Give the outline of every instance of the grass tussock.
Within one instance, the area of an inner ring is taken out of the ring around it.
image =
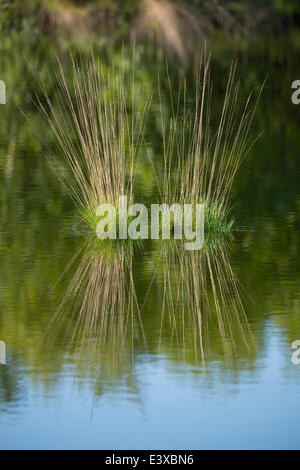
[[[141,150],[145,120],[149,108],[151,97],[140,99],[141,89],[136,89],[134,77],[134,65],[132,69],[131,87],[126,87],[121,68],[108,70],[104,68],[93,56],[88,63],[77,62],[72,58],[72,79],[67,78],[63,66],[59,60],[56,76],[59,86],[59,91],[54,104],[48,94],[44,91],[45,101],[38,100],[39,107],[53,130],[58,144],[59,152],[63,155],[64,160],[54,157],[55,164],[59,176],[66,185],[81,214],[82,219],[94,229],[98,221],[96,210],[100,203],[109,203],[118,206],[119,196],[127,195],[129,205],[133,200],[133,192],[135,168]]]
[[[195,86],[195,98],[194,109],[187,105],[186,91],[186,82],[181,86],[178,95],[174,97],[170,79],[169,84],[172,113],[169,123],[164,118],[160,83],[159,82],[164,163],[162,188],[160,192],[163,199],[172,202],[205,204],[205,231],[225,232],[231,229],[233,222],[229,217],[229,197],[235,177],[244,159],[257,138],[249,139],[249,132],[261,90],[255,100],[250,94],[241,108],[240,104],[239,85],[235,78],[237,64],[233,63],[230,69],[222,108],[216,119],[212,98],[213,84],[211,78],[211,68],[210,59],[203,54],[200,63]]]
[[[127,195],[128,206],[133,203],[135,170],[143,146],[145,125],[152,96],[140,98],[141,89],[136,89],[134,79],[134,61],[129,85],[125,79],[122,67],[105,69],[93,56],[87,64],[71,59],[73,76],[67,78],[62,65],[58,60],[57,81],[60,89],[54,104],[45,90],[45,101],[39,100],[39,106],[55,134],[60,151],[64,158],[64,164],[59,158],[55,158],[59,175],[63,180],[80,210],[81,217],[94,231],[99,220],[96,214],[97,207],[104,203],[114,204],[118,218],[119,196]],[[249,95],[242,106],[239,91],[239,83],[235,81],[236,62],[230,68],[223,104],[217,114],[213,106],[210,58],[204,53],[201,59],[195,85],[195,99],[193,105],[187,104],[187,93],[185,81],[175,97],[167,69],[167,80],[169,84],[171,119],[165,117],[160,79],[158,85],[158,98],[160,107],[163,148],[163,165],[159,188],[162,201],[166,203],[193,204],[205,204],[205,229],[207,233],[225,233],[230,231],[233,221],[229,216],[230,211],[229,198],[233,183],[241,164],[256,140],[249,137],[249,132],[258,100]]]

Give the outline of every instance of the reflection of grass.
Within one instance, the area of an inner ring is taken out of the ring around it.
[[[160,349],[165,350],[170,348],[190,362],[198,363],[199,359],[204,369],[206,365],[206,356],[212,353],[225,356],[227,360],[237,357],[240,349],[251,353],[254,349],[252,336],[243,305],[238,282],[231,268],[225,244],[221,242],[207,245],[202,250],[194,252],[186,252],[182,242],[176,241],[164,244],[164,250],[159,257],[162,275],[162,297],[160,326],[157,331],[154,325],[150,325],[151,331],[144,330],[143,303],[148,295],[138,300],[133,265],[133,243],[114,244],[108,240],[103,242],[99,250],[99,242],[90,236],[78,256],[78,252],[71,262],[79,261],[48,331],[48,341],[52,343],[58,339],[63,342],[67,349],[75,350],[79,368],[88,361],[92,367],[101,367],[103,374],[108,372],[111,377],[121,372],[130,373],[136,350],[140,352],[154,333],[159,330],[159,337],[155,335],[155,342],[159,341]],[[65,271],[69,272],[70,265]]]
[[[161,124],[163,135],[164,173],[161,191],[164,200],[205,205],[205,230],[210,231],[230,231],[233,221],[228,218],[228,201],[234,179],[241,164],[254,142],[249,143],[248,136],[257,101],[251,106],[251,95],[247,100],[241,111],[238,112],[239,85],[235,83],[236,64],[232,65],[230,69],[223,105],[217,124],[215,126],[212,117],[212,81],[210,77],[210,59],[203,56],[201,60],[195,88],[195,108],[192,110],[188,108],[186,96],[186,83],[182,88],[177,97],[174,98],[170,80],[169,84],[171,100],[172,116],[169,124],[164,120],[160,85],[159,85],[161,109]]]
[[[80,209],[82,218],[95,229],[96,222],[96,209],[100,203],[111,203],[117,207],[120,195],[127,195],[129,204],[132,200],[135,166],[141,148],[145,118],[149,107],[150,99],[146,100],[144,105],[137,107],[138,93],[135,89],[133,68],[131,86],[126,88],[121,66],[121,71],[114,70],[106,72],[94,57],[87,63],[77,63],[72,59],[73,78],[69,84],[60,62],[58,78],[60,90],[57,103],[53,104],[45,92],[46,103],[39,102],[40,107],[55,134],[69,171],[65,171],[59,163],[58,168],[59,174],[66,184],[73,198]]]
[[[238,282],[231,268],[227,253],[226,243],[207,244],[202,250],[187,253],[181,243],[174,241],[166,246],[162,258],[164,290],[163,288],[163,308],[161,322],[160,344],[162,348],[164,343],[163,338],[167,330],[171,332],[171,345],[174,349],[188,354],[192,351],[193,361],[198,362],[199,357],[203,368],[205,368],[205,355],[211,348],[211,344],[221,345],[223,352],[228,359],[236,357],[238,345],[241,340],[247,351],[253,349],[253,339],[243,305]]]
[[[94,238],[90,238],[83,246],[78,265],[74,274],[69,283],[61,303],[53,319],[48,335],[49,341],[53,341],[57,333],[62,336],[69,347],[74,347],[80,364],[86,359],[93,364],[98,363],[106,367],[110,375],[123,369],[126,364],[126,358],[132,356],[134,352],[134,342],[140,338],[144,341],[144,332],[133,279],[132,252],[133,247],[128,243],[113,245],[108,241],[102,244],[101,249]]]

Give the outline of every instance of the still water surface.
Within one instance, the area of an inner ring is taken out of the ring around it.
[[[189,253],[173,243],[151,242],[106,251],[81,247],[88,237],[77,224],[76,215],[71,202],[41,154],[28,146],[28,138],[24,132],[16,147],[2,134],[0,266],[0,339],[6,342],[7,365],[0,365],[0,449],[81,448],[171,448],[300,448],[299,434],[300,416],[299,400],[300,366],[291,362],[291,343],[300,338],[300,292],[299,221],[300,209],[299,110],[290,103],[290,74],[273,71],[261,101],[256,126],[265,131],[238,176],[233,192],[235,228],[230,239],[205,248],[199,253]],[[140,194],[147,193],[148,200],[155,192],[154,177],[146,178],[140,180]]]

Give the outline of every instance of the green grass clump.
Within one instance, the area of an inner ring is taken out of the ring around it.
[[[242,106],[239,97],[239,83],[235,81],[236,63],[231,64],[223,104],[217,117],[212,111],[212,99],[213,89],[211,77],[210,60],[204,53],[200,61],[195,87],[195,102],[191,105],[186,102],[186,83],[184,82],[176,96],[173,91],[170,78],[169,82],[170,106],[172,110],[171,118],[166,121],[164,111],[165,98],[158,82],[160,101],[162,135],[163,139],[163,180],[159,187],[162,200],[166,202],[175,201],[182,205],[186,203],[193,204],[205,204],[205,230],[212,233],[223,232],[229,232],[233,224],[233,220],[229,216],[229,197],[235,177],[243,161],[256,139],[249,140],[249,132],[261,90],[253,103],[251,93]]]
[[[218,206],[213,205],[205,207],[204,218],[204,223],[205,231],[210,233],[221,232],[223,233],[230,232],[234,222],[232,218],[229,217],[228,209],[224,211]]]
[[[60,61],[58,76],[59,90],[57,103],[53,105],[46,91],[44,102],[39,101],[40,107],[55,134],[59,146],[69,172],[59,164],[60,175],[79,209],[81,218],[94,232],[100,219],[95,212],[101,203],[108,202],[118,211],[119,197],[127,195],[129,207],[134,197],[134,182],[137,163],[143,146],[146,117],[150,106],[151,96],[140,101],[134,89],[134,73],[130,87],[126,86],[121,66],[119,70],[104,70],[99,62],[93,57],[88,63],[76,62],[72,59],[73,80],[67,80]],[[170,120],[165,114],[161,87],[158,81],[158,90],[160,107],[163,155],[162,181],[157,177],[158,187],[162,203],[176,202],[183,208],[183,204],[205,204],[205,233],[225,233],[231,230],[234,221],[229,217],[229,197],[236,174],[242,162],[254,142],[249,142],[248,136],[257,101],[252,105],[251,95],[241,109],[238,105],[239,84],[235,82],[236,63],[231,66],[222,107],[217,120],[211,118],[212,98],[212,83],[210,77],[210,59],[204,55],[201,59],[195,87],[195,101],[191,109],[186,105],[186,83],[175,97],[169,79],[172,114]],[[117,212],[116,232],[119,232]],[[126,220],[127,228],[133,218]]]
[[[44,101],[38,100],[39,107],[53,131],[61,154],[54,157],[59,176],[69,191],[80,212],[80,217],[93,228],[97,225],[96,210],[100,203],[109,202],[117,208],[120,196],[127,195],[128,201],[132,201],[134,180],[136,164],[141,151],[145,120],[149,109],[151,94],[145,99],[140,99],[141,90],[135,90],[134,67],[131,79],[131,86],[127,87],[124,78],[122,65],[117,69],[108,70],[93,56],[86,62],[71,60],[72,78],[67,80],[67,75],[60,61],[58,60],[57,80],[59,87],[55,102],[51,101],[47,92],[44,88]]]

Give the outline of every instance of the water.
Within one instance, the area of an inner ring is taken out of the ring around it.
[[[79,251],[88,236],[77,225],[76,212],[64,188],[48,165],[43,147],[13,106],[2,111],[1,132],[0,324],[0,339],[6,344],[6,365],[0,365],[0,447],[5,449],[52,448],[160,449],[227,448],[298,448],[300,366],[292,363],[292,342],[300,338],[300,259],[299,255],[300,169],[298,154],[300,139],[298,128],[300,108],[292,105],[290,99],[290,82],[298,77],[296,64],[268,64],[269,77],[258,109],[254,130],[264,130],[264,134],[249,155],[235,182],[232,197],[235,226],[232,239],[196,254],[189,254],[173,243],[149,242],[106,253],[93,250]],[[245,56],[239,70],[246,91],[265,77],[266,65],[262,59]],[[139,195],[149,201],[155,193],[155,182],[149,162],[145,160],[141,164],[138,186]],[[160,153],[155,118],[150,116],[147,140],[153,142],[153,153],[159,164]],[[48,139],[46,132],[35,111],[31,111],[35,127]],[[217,60],[215,70],[223,70]]]

